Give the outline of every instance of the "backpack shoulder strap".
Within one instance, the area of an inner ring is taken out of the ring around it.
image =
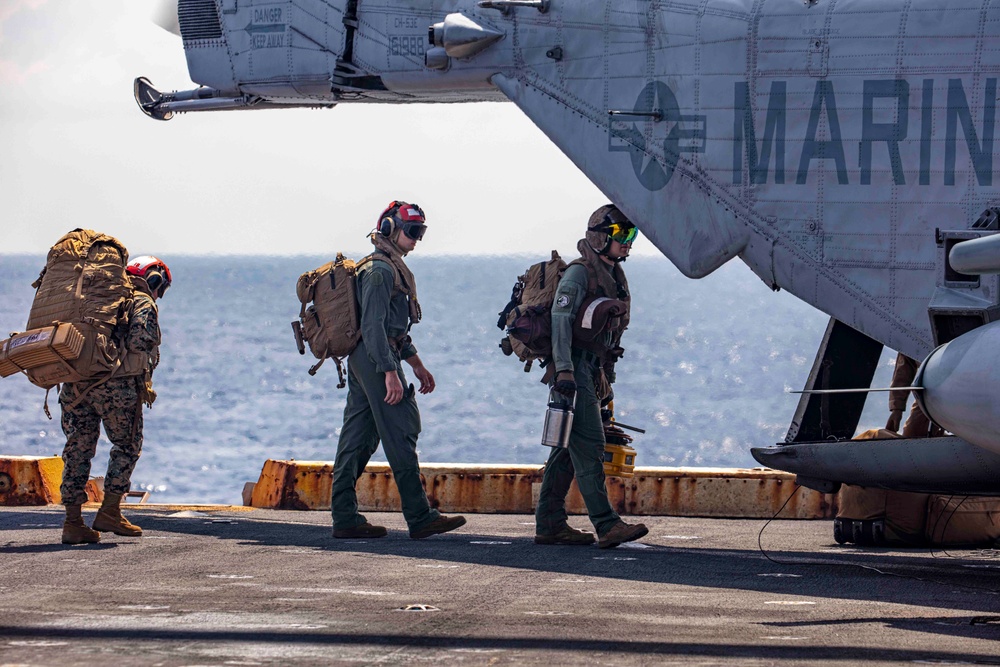
[[[597,276],[595,275],[591,266],[581,257],[576,259],[569,263],[567,267],[575,265],[582,265],[585,269],[587,273],[588,283],[588,292],[592,294],[597,293],[598,283]]]
[[[363,265],[376,261],[381,262],[389,267],[393,274],[393,288],[395,292],[405,292],[399,271],[390,259],[376,252],[369,255],[358,261],[356,265],[356,271],[360,269]]]

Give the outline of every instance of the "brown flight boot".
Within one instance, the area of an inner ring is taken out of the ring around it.
[[[61,543],[70,545],[83,544],[91,544],[100,542],[100,536],[99,532],[93,530],[84,523],[81,512],[81,505],[78,504],[74,505],[66,505],[66,519],[63,526]]]
[[[350,528],[338,529],[334,528],[332,533],[334,538],[345,539],[380,538],[387,536],[387,531],[385,527],[373,525],[367,522]]]
[[[140,527],[129,522],[121,513],[120,507],[122,499],[122,494],[105,493],[104,499],[91,526],[96,530],[102,532],[112,532],[118,535],[130,537],[141,536],[143,531]]]
[[[578,530],[567,525],[561,530],[555,534],[551,535],[536,534],[534,540],[535,544],[544,545],[579,545],[581,546],[593,544],[596,538],[594,534],[586,531]]]
[[[600,537],[598,544],[598,548],[613,548],[623,543],[635,540],[645,536],[648,532],[648,528],[643,524],[628,524],[619,520],[610,530]]]
[[[422,528],[414,531],[410,531],[409,535],[411,539],[422,539],[433,535],[451,531],[465,525],[466,519],[462,516],[451,516],[439,515],[438,518]]]

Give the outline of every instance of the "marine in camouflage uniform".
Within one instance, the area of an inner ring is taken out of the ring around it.
[[[91,383],[70,383],[63,385],[59,398],[62,409],[61,426],[68,440],[63,452],[64,470],[61,491],[64,504],[81,504],[87,501],[85,486],[90,475],[91,459],[95,455],[102,422],[112,445],[109,464],[104,483],[104,492],[125,495],[130,489],[130,478],[139,457],[143,438],[142,406],[139,400],[139,386],[145,388],[146,374],[139,376],[114,378],[87,391]],[[145,353],[155,358],[160,340],[156,306],[151,297],[137,290],[129,316],[129,326],[124,345],[129,351]]]
[[[360,309],[361,341],[348,358],[348,393],[334,467],[331,499],[333,536],[337,538],[375,538],[387,535],[385,527],[370,524],[358,510],[356,483],[381,441],[400,496],[403,514],[411,538],[420,539],[459,528],[466,520],[460,516],[444,516],[431,506],[422,485],[416,448],[421,426],[413,385],[408,385],[401,361],[410,365],[420,384],[420,393],[430,393],[435,386],[433,377],[424,366],[408,335],[409,328],[421,318],[414,277],[403,261],[403,256],[413,250],[426,228],[423,212],[417,206],[394,201],[381,215],[378,229],[370,237],[377,251],[360,262],[356,280]]]
[[[151,388],[152,373],[158,362],[161,339],[155,296],[163,291],[154,292],[143,278],[132,275],[135,290],[128,316],[128,327],[123,340],[128,363],[124,364],[126,376],[94,381],[64,384],[58,398],[62,409],[61,425],[67,440],[62,456],[64,467],[61,489],[62,501],[68,511],[62,542],[70,544],[98,542],[98,531],[130,536],[142,535],[142,530],[123,517],[120,511],[121,498],[130,491],[131,476],[140,455],[143,439],[143,403],[151,405],[156,396]],[[99,439],[102,422],[112,446],[104,484],[104,501],[94,521],[94,530],[88,529],[80,516],[80,506],[87,501],[86,486]]]

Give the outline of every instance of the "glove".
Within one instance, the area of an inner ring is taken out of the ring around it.
[[[565,396],[571,399],[574,397],[577,390],[577,386],[572,372],[568,371],[557,372],[556,381],[553,388],[556,392]]]
[[[890,431],[897,432],[899,431],[902,418],[902,410],[893,410],[891,412],[885,428]]]

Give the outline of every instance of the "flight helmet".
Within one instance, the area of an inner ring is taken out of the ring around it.
[[[637,227],[613,204],[607,204],[597,209],[590,217],[586,237],[588,244],[599,254],[606,254],[611,245],[612,239],[624,244],[633,243],[638,233]]]
[[[151,291],[161,298],[172,282],[171,272],[165,262],[154,256],[140,256],[130,260],[126,267],[126,273],[143,278]]]
[[[409,238],[413,240],[421,240],[426,230],[426,222],[424,212],[418,205],[400,201],[392,201],[380,215],[377,230],[379,234],[391,240],[397,231],[401,231]]]

